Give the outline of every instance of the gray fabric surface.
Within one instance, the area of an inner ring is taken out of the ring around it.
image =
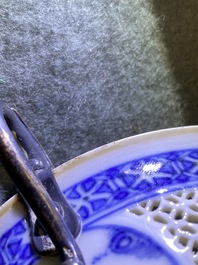
[[[198,61],[197,56],[198,34],[197,28],[198,22],[198,3],[194,1],[168,1],[162,0],[154,1],[138,0],[140,1],[120,0],[109,1],[103,0],[98,1],[80,0],[40,0],[0,0],[0,100],[17,109],[45,149],[55,166],[89,150],[121,138],[148,131],[171,127],[194,124],[198,123],[197,105]],[[0,196],[0,202],[4,201],[14,192],[13,187],[5,173],[1,173]]]

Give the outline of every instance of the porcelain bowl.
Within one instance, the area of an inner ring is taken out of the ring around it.
[[[83,226],[82,232],[78,239],[78,243],[83,253],[87,265],[129,265],[133,264],[190,265],[198,265],[198,126],[193,126],[163,130],[126,138],[101,147],[84,154],[58,167],[54,171],[58,183],[64,195],[82,218]],[[36,254],[31,244],[30,232],[26,217],[26,211],[19,197],[15,195],[0,208],[0,265],[28,265],[39,264],[44,265],[57,264],[57,257],[42,258]]]

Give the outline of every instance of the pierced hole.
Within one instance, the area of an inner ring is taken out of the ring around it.
[[[171,212],[172,208],[168,206],[164,206],[162,209],[162,212],[169,214]]]
[[[196,229],[195,231],[192,227],[185,225],[186,226],[182,226],[180,229],[185,232],[188,232],[192,234],[196,233]]]
[[[198,205],[191,205],[190,207],[193,211],[198,212]]]
[[[195,223],[198,224],[198,216],[197,215],[193,215],[191,214],[187,217],[187,221],[191,223]]]
[[[182,210],[178,210],[176,213],[174,218],[176,219],[174,220],[179,220],[183,219],[184,213]]]
[[[186,199],[190,200],[194,198],[195,194],[195,192],[193,191],[191,192],[189,192],[186,197]]]
[[[174,197],[167,197],[169,198],[165,199],[176,204],[177,202],[178,204],[178,199]]]
[[[147,203],[144,201],[139,204],[144,208],[146,207]]]
[[[182,197],[183,193],[180,191],[178,191],[178,193],[177,191],[175,195],[178,197]]]
[[[160,201],[154,201],[150,207],[149,211],[150,210],[151,211],[156,211],[154,210],[158,209],[159,205],[160,205]]]
[[[195,256],[198,252],[198,241],[195,241],[193,245],[192,251],[194,254]]]
[[[168,221],[159,215],[157,215],[153,217],[153,221],[154,219],[155,221],[163,224],[167,224],[168,222]]]
[[[139,216],[143,215],[143,211],[139,210],[141,209],[136,208],[129,211],[134,214]]]
[[[173,228],[169,228],[169,232],[174,236],[175,236],[175,230]]]
[[[185,236],[180,236],[179,241],[179,242],[182,246],[186,247],[188,243],[188,238],[184,237]]]

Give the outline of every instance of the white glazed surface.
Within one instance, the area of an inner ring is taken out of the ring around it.
[[[175,236],[168,238],[167,233],[164,232],[166,226],[159,222],[152,221],[151,212],[144,210],[139,216],[137,209],[141,208],[141,201],[139,197],[139,201],[135,202],[130,205],[129,201],[119,200],[119,208],[116,203],[109,209],[108,207],[103,209],[88,219],[84,219],[83,222],[85,229],[78,240],[79,245],[84,255],[87,265],[105,265],[120,264],[124,265],[135,264],[152,264],[156,262],[163,265],[175,264],[172,257],[177,261],[177,264],[198,264],[196,260],[192,258],[192,253],[183,250],[189,247],[179,249],[173,244]],[[121,140],[91,151],[60,166],[54,170],[59,185],[63,191],[70,189],[74,185],[109,169],[128,162],[159,154],[181,150],[185,150],[198,149],[198,126],[164,130],[150,133]],[[116,228],[120,226],[127,231],[137,231],[137,238],[140,232],[144,234],[147,242],[151,241],[165,252],[165,255],[151,255],[151,257],[143,252],[137,255],[129,255],[126,251],[121,254],[112,252],[107,248],[113,250],[109,246],[108,237],[110,233],[114,233]],[[0,212],[0,225],[1,229],[0,233],[1,241],[4,234],[25,215],[25,211],[21,203],[15,195],[11,200],[1,207]],[[154,164],[145,165],[141,175],[141,180],[148,180],[151,175],[157,173],[161,165],[159,161]],[[147,198],[146,202],[162,199],[163,193],[168,191],[166,186],[163,191],[162,187],[154,192],[151,199]],[[57,264],[57,259],[46,258],[38,260],[37,264]],[[183,207],[185,213],[188,206],[183,198],[180,205],[172,206],[174,211],[175,207]],[[80,208],[85,199],[82,195],[76,203],[76,208]],[[27,232],[22,239],[24,244],[31,241]],[[95,199],[94,194],[85,194],[90,196],[89,200]],[[2,256],[6,259],[6,253],[2,252]],[[174,223],[175,229],[177,229],[178,222]],[[165,214],[158,211],[158,215]],[[12,264],[7,260],[5,264]],[[64,195],[70,194],[66,191]],[[126,173],[130,170],[126,168]]]

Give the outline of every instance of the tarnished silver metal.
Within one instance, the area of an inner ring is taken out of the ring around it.
[[[32,240],[36,250],[42,255],[48,255],[58,253],[61,258],[62,264],[69,265],[81,265],[85,264],[82,254],[75,240],[81,229],[81,222],[79,217],[66,200],[59,188],[54,177],[52,170],[52,165],[48,157],[33,135],[15,110],[10,108],[4,104],[0,102],[0,158],[5,168],[10,176],[13,180],[19,192],[27,205],[32,236]]]

